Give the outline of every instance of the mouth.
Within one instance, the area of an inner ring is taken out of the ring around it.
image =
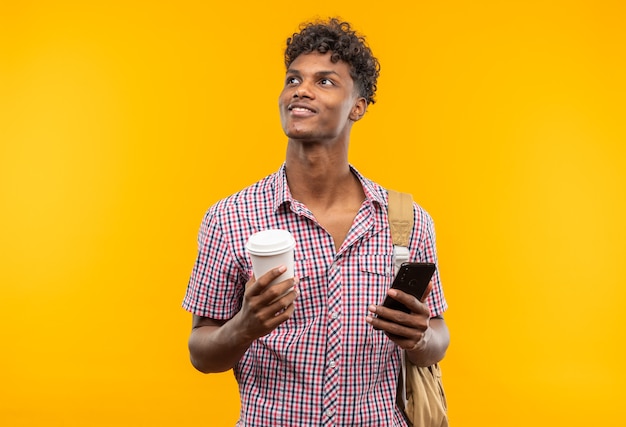
[[[296,114],[313,114],[317,111],[312,108],[308,107],[307,105],[294,103],[295,104],[290,104],[288,107],[288,111],[290,111]]]

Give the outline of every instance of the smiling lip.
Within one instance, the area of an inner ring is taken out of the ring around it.
[[[316,112],[315,110],[307,105],[298,103],[293,103],[288,106],[288,109],[292,114],[297,115],[304,115],[315,114]]]

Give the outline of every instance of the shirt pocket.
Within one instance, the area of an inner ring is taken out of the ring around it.
[[[366,254],[358,256],[358,268],[361,278],[358,283],[357,290],[360,298],[365,298],[371,304],[381,304],[387,290],[391,285],[394,273],[393,264],[393,256],[388,254]]]

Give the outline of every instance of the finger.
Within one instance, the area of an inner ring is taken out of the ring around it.
[[[396,300],[401,303],[405,306],[413,313],[421,314],[422,313],[427,313],[427,306],[422,302],[412,295],[396,289],[389,289],[387,293],[390,297]],[[387,307],[382,307],[386,310],[390,310]]]
[[[291,317],[295,309],[294,302],[299,294],[295,288],[289,290],[282,296],[278,298],[262,309],[260,314],[267,324],[271,325],[272,329],[280,324]]]
[[[283,311],[292,305],[299,295],[299,292],[296,287],[292,285],[281,294],[274,299],[268,306],[270,310],[274,310]]]
[[[423,330],[415,328],[413,325],[397,323],[380,317],[377,318],[370,316],[366,319],[374,328],[383,331],[395,341],[404,340],[412,341],[414,345],[423,334]]]
[[[296,287],[299,282],[297,278],[291,278],[277,284],[267,287],[259,297],[264,304],[269,305],[274,303],[284,296],[287,295],[296,289]]]
[[[257,295],[263,293],[270,283],[286,271],[286,266],[280,266],[275,268],[271,269],[256,280],[255,279],[254,274],[246,285],[247,291],[249,288],[249,295]],[[251,283],[252,279],[255,281]]]
[[[385,320],[396,323],[407,324],[407,325],[411,324],[412,316],[411,314],[400,310],[397,310],[383,306],[378,306],[373,304],[368,307],[369,312],[376,318],[384,319]]]
[[[274,327],[278,327],[277,326],[291,318],[295,310],[295,308],[294,304],[292,304],[278,311],[279,312],[274,313],[273,318],[271,322],[273,323]]]
[[[292,304],[283,309],[279,309],[270,307],[265,307],[257,317],[255,323],[262,332],[259,336],[265,335],[269,333],[292,316],[296,306]]]

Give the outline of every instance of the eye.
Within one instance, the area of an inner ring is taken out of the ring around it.
[[[299,79],[295,77],[290,76],[288,77],[287,77],[285,82],[287,86],[291,86],[295,85],[299,83]]]
[[[334,84],[335,83],[331,80],[327,78],[324,78],[320,80],[320,84],[323,86],[333,86]]]

